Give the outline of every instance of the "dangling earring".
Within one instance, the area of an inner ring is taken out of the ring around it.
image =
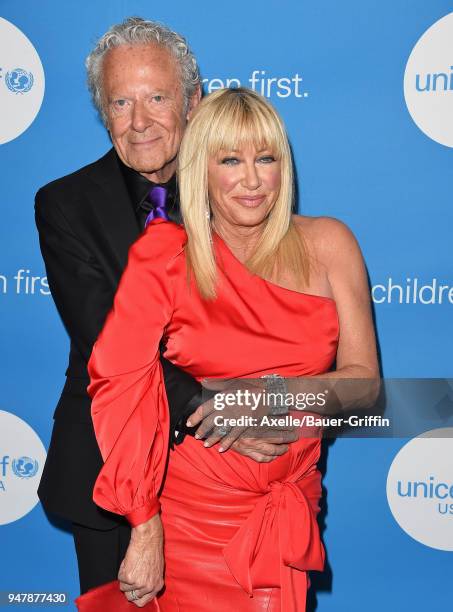
[[[208,223],[209,239],[212,246],[213,243],[213,239],[212,232],[214,228],[211,222],[211,212],[209,204],[208,203],[207,209],[205,213],[207,222]]]

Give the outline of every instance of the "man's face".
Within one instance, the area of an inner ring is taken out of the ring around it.
[[[113,144],[121,160],[128,166],[155,182],[165,182],[170,179],[176,169],[176,158],[180,145],[188,115],[199,99],[198,93],[189,105],[189,110],[185,114],[183,95],[180,82],[180,73],[176,61],[167,49],[155,44],[121,46],[111,49],[104,58],[103,71],[103,102],[107,117],[107,123]]]

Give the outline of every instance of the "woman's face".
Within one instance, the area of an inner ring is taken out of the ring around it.
[[[281,162],[275,158],[270,149],[257,150],[252,144],[239,149],[228,151],[221,151],[216,155],[210,158],[208,164],[208,184],[210,204],[214,220],[216,224],[235,226],[252,227],[260,225],[267,217],[276,201],[280,190],[281,180]]]

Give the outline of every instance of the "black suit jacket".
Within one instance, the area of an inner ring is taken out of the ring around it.
[[[124,180],[115,150],[111,149],[104,157],[72,174],[57,180],[40,189],[36,196],[36,221],[50,289],[59,313],[70,337],[70,351],[65,384],[54,415],[55,422],[49,451],[38,493],[46,510],[78,523],[99,529],[109,529],[123,519],[98,508],[92,500],[93,486],[103,462],[95,437],[90,414],[90,399],[86,391],[89,381],[87,363],[94,343],[110,310],[119,280],[126,263],[129,248],[141,232]],[[192,378],[162,358],[171,416],[171,428],[199,390],[201,386]]]

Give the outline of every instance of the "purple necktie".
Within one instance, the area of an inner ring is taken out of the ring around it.
[[[146,228],[151,221],[156,218],[160,218],[164,219],[168,221],[169,217],[166,210],[166,206],[167,190],[163,187],[158,185],[151,188],[148,195],[147,200],[152,206],[151,210],[146,218],[144,226]]]

